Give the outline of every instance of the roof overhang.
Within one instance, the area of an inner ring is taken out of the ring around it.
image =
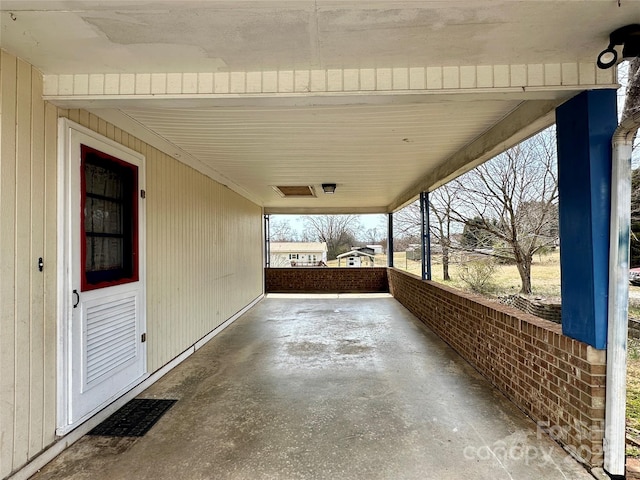
[[[419,192],[433,189],[553,123],[555,107],[583,90],[615,87],[615,69],[600,70],[595,67],[596,55],[607,45],[609,32],[625,24],[640,22],[640,0],[610,0],[534,1],[428,1],[366,2],[302,1],[226,2],[221,0],[136,2],[2,0],[0,16],[3,48],[34,65],[44,73],[44,98],[62,108],[85,109],[224,184],[265,208],[265,213],[381,213],[393,211],[414,199]],[[283,198],[272,186],[311,185],[318,194],[312,198]],[[322,195],[321,183],[337,183],[335,195]]]
[[[364,257],[375,258],[375,255],[360,251],[356,250],[354,250],[335,256],[339,259],[347,257]]]

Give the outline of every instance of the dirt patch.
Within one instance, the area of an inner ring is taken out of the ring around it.
[[[627,458],[626,465],[626,480],[640,480],[640,459],[636,458]]]

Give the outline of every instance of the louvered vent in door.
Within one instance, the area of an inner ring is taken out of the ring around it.
[[[121,366],[134,359],[137,353],[136,312],[136,295],[127,297],[115,299],[105,299],[98,304],[87,305],[85,318],[86,362],[85,389],[91,388],[92,384],[101,379],[104,375],[111,374]]]

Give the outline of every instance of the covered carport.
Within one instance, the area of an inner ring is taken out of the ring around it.
[[[472,367],[389,295],[271,295],[140,396],[178,401],[144,437],[116,437],[87,435],[35,475],[34,480],[63,478],[105,480],[119,478],[173,479],[177,478],[256,479],[426,479],[558,479],[586,480],[594,478],[547,435],[547,429],[532,422]]]
[[[557,121],[563,250],[563,331],[389,268],[385,269],[391,293],[536,421],[567,434],[558,440],[584,463],[620,476],[625,450],[602,450],[605,413],[604,395],[611,176],[611,140],[615,127],[615,69],[598,69],[594,62],[616,28],[640,21],[640,3],[633,1],[376,2],[286,1],[249,2],[57,2],[3,0],[1,5],[2,183],[0,187],[2,271],[2,359],[0,476],[32,471],[86,431],[119,404],[159,378],[264,296],[262,216],[277,213],[392,213],[416,198]],[[75,153],[83,145],[101,145],[110,157],[126,156],[140,167],[140,228],[140,297],[140,362],[133,381],[77,414],[74,386],[74,315],[95,300],[75,283]],[[334,195],[323,194],[322,184],[337,184]]]

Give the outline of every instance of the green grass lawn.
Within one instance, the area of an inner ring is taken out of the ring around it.
[[[546,297],[560,297],[560,269],[559,252],[557,250],[545,255],[536,255],[532,267],[532,289],[534,295]],[[494,297],[518,293],[521,287],[520,278],[516,265],[495,265],[495,270],[491,278],[492,287],[488,295]],[[432,280],[469,292],[469,287],[462,279],[460,275],[464,262],[454,256],[449,265],[450,281],[444,282],[443,278],[441,258],[432,257]],[[421,275],[421,262],[407,257],[405,252],[394,252],[394,267],[405,270],[416,275]],[[387,266],[387,255],[375,255],[375,266]],[[327,262],[329,267],[338,267],[338,260],[331,260]],[[342,267],[346,267],[345,261],[341,261]]]
[[[634,339],[629,339],[627,362],[627,398],[626,417],[627,427],[636,431],[640,431],[640,340]],[[640,449],[634,446],[627,445],[627,457],[640,458]]]
[[[549,297],[560,297],[560,270],[559,251],[555,250],[545,255],[536,255],[532,267],[532,287],[534,295]],[[519,293],[521,287],[520,278],[516,265],[496,265],[492,278],[491,296],[496,296]],[[441,260],[436,257],[432,257],[432,279],[437,282],[444,283],[449,286],[463,290],[469,290],[468,285],[459,277],[463,262],[459,260],[455,260],[455,256],[449,265],[450,281],[444,282],[443,277]],[[394,266],[417,275],[421,275],[421,262],[407,259],[405,252],[395,252],[394,257]],[[377,266],[385,266],[387,262],[386,255],[377,255],[375,261]]]

